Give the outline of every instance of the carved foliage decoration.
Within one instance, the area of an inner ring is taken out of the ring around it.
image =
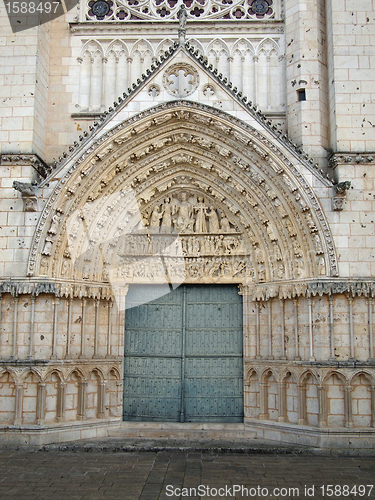
[[[50,277],[108,283],[117,280],[128,282],[158,281],[223,282],[271,282],[300,279],[337,274],[337,265],[330,232],[318,202],[304,179],[278,149],[258,132],[219,111],[190,103],[180,102],[162,106],[118,126],[100,144],[91,146],[61,180],[48,201],[36,231],[29,264],[30,275],[37,261],[36,273]]]
[[[181,3],[174,0],[140,0],[129,2],[122,0],[89,0],[86,6],[86,20],[93,20],[117,21],[130,20],[178,20],[177,14]],[[240,20],[253,19],[273,18],[274,16],[272,0],[233,0],[229,1],[225,0],[182,0],[186,7],[187,18],[191,20],[214,19]]]

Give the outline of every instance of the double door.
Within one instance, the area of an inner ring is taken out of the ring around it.
[[[133,286],[129,292],[125,323],[124,420],[192,422],[243,422],[243,410],[242,301],[236,285],[184,285],[152,301],[153,287]]]

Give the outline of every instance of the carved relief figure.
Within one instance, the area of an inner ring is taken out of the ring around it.
[[[319,275],[323,276],[324,275],[326,274],[326,266],[324,257],[320,257],[318,260]]]
[[[51,234],[57,234],[58,228],[59,222],[60,224],[60,219],[58,215],[56,213],[52,218],[50,226],[49,230],[48,228],[48,233]]]
[[[160,232],[163,233],[167,233],[171,232],[172,226],[172,208],[171,201],[169,197],[165,198],[164,203],[162,206],[162,220]]]
[[[231,232],[230,224],[228,218],[224,215],[221,219],[221,230],[226,233]]]
[[[218,233],[220,230],[219,223],[219,219],[216,211],[214,206],[210,204],[209,208],[210,212],[206,212],[206,216],[208,217],[208,227],[209,233]]]
[[[315,234],[314,237],[316,248],[316,253],[319,254],[323,253],[323,249],[322,247],[320,238],[318,234]]]
[[[197,213],[195,225],[195,232],[199,233],[203,233],[207,232],[206,222],[207,206],[204,202],[204,198],[202,196],[198,196],[198,202],[194,207],[194,212],[196,212]]]
[[[176,207],[174,213],[178,215],[173,221],[175,225],[176,230],[181,233],[188,232],[193,232],[193,228],[195,220],[192,217],[193,212],[193,208],[191,204],[188,200],[188,194],[186,191],[182,191],[179,195],[180,204]]]
[[[159,206],[155,206],[151,215],[149,228],[150,232],[154,233],[158,233],[159,232],[159,228],[160,220],[163,216],[163,212],[161,210]]]
[[[69,268],[69,262],[67,260],[63,260],[63,261],[61,269],[61,273],[63,276],[68,274]]]
[[[184,30],[186,25],[187,18],[187,14],[184,3],[182,4],[178,12],[177,11],[177,16],[179,20],[179,30]]]
[[[53,240],[49,237],[47,237],[45,241],[45,244],[43,249],[42,252],[43,255],[51,255],[53,246]]]
[[[277,237],[275,233],[275,231],[271,223],[269,221],[266,226],[266,229],[271,241],[277,241]]]
[[[283,279],[284,277],[284,268],[283,264],[279,264],[278,269],[278,273],[277,275],[278,279]]]
[[[105,268],[107,267],[103,267],[102,276],[102,281],[105,282],[109,282],[109,273],[107,269]]]
[[[282,256],[280,248],[277,242],[274,242],[274,254],[277,261],[281,261],[282,260]]]

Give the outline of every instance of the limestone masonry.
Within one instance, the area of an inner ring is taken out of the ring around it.
[[[375,348],[374,341],[375,246],[375,0],[138,0],[80,0],[72,10],[52,21],[13,34],[4,6],[0,12],[1,205],[0,227],[0,442],[36,444],[105,436],[125,420],[173,422],[242,422],[249,436],[333,448],[373,448],[375,444]]]

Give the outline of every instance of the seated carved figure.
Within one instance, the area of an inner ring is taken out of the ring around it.
[[[193,228],[196,220],[192,217],[193,213],[193,208],[191,204],[188,200],[188,194],[186,191],[182,191],[179,195],[180,204],[175,207],[174,211],[174,215],[177,215],[177,217],[173,219],[175,225],[175,229],[180,233],[193,232]]]

